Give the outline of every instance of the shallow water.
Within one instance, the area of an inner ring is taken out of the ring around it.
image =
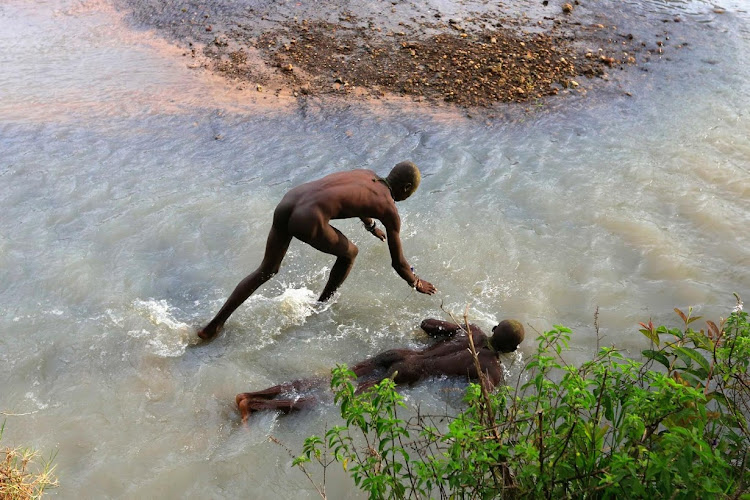
[[[472,320],[487,328],[506,316],[526,323],[529,339],[517,355],[503,359],[514,370],[532,352],[534,333],[560,323],[575,329],[570,360],[586,360],[597,344],[593,313],[599,308],[600,343],[617,345],[634,357],[648,345],[636,327],[643,320],[676,324],[672,308],[696,306],[698,313],[716,319],[733,305],[732,291],[750,298],[750,127],[746,110],[750,109],[750,17],[740,2],[726,3],[723,14],[704,1],[656,1],[624,3],[621,30],[645,30],[644,21],[679,15],[682,22],[665,25],[672,49],[628,72],[614,75],[604,90],[541,104],[533,112],[500,110],[493,119],[444,110],[428,113],[409,106],[310,105],[279,104],[187,68],[180,51],[149,30],[131,28],[120,13],[97,1],[48,0],[31,3],[11,0],[0,4],[0,212],[0,411],[8,418],[3,441],[56,450],[61,497],[317,497],[282,447],[267,441],[273,434],[298,453],[304,438],[338,419],[331,405],[283,418],[264,412],[242,429],[233,402],[235,393],[323,372],[338,362],[350,363],[392,347],[421,345],[418,324],[425,317],[447,318],[440,305],[460,317],[468,304]],[[424,181],[415,196],[400,204],[405,254],[418,273],[439,287],[434,298],[416,294],[389,269],[387,247],[350,220],[336,223],[361,248],[357,263],[336,301],[322,306],[314,302],[326,280],[332,259],[294,242],[280,273],[237,311],[216,341],[194,347],[194,328],[210,319],[238,281],[259,263],[274,206],[289,187],[337,170],[359,167],[383,172],[405,158],[421,166]],[[406,390],[409,403],[437,411],[457,405],[452,385],[441,382]],[[333,474],[328,485],[330,498],[357,497],[342,474]]]

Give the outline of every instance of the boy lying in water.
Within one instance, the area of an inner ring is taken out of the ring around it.
[[[436,343],[423,349],[395,349],[386,351],[360,362],[351,368],[360,383],[356,391],[360,392],[387,378],[392,378],[397,385],[412,384],[426,378],[437,376],[462,376],[474,381],[479,378],[469,345],[469,341],[466,331],[459,325],[434,319],[425,319],[420,326],[431,337],[438,339]],[[492,329],[493,334],[490,338],[475,325],[469,324],[481,371],[486,375],[484,379],[488,390],[498,385],[503,379],[499,358],[499,354],[515,351],[524,338],[525,333],[522,324],[515,320],[504,320]],[[314,405],[318,399],[312,396],[289,399],[275,399],[280,395],[294,391],[300,392],[324,385],[328,379],[323,377],[314,377],[277,385],[260,391],[237,394],[236,402],[245,423],[253,411],[263,410],[277,410],[285,413]]]

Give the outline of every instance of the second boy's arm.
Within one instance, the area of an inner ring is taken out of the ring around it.
[[[429,336],[438,339],[445,339],[454,336],[457,332],[462,331],[461,327],[454,323],[433,319],[424,319],[420,326]]]

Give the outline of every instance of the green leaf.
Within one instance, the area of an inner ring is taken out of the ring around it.
[[[645,329],[639,329],[639,331],[657,346],[659,346],[660,342],[658,334],[658,331],[644,328]]]
[[[676,347],[675,351],[682,359],[682,355],[686,356],[691,359],[695,361],[703,368],[708,372],[710,371],[710,365],[703,355],[697,351],[691,348],[683,347]]]
[[[648,358],[658,362],[664,366],[669,369],[670,364],[668,358],[660,351],[649,350],[645,350],[641,352],[644,356]]]
[[[703,381],[697,377],[691,374],[691,372],[686,370],[680,373],[680,376],[683,380],[688,382],[690,386],[694,388],[704,384],[702,384]]]
[[[706,351],[712,352],[714,349],[714,342],[703,331],[697,332],[691,331],[690,338],[694,343],[697,348],[702,349]]]
[[[729,409],[731,411],[733,407],[733,403],[728,400],[724,394],[716,391],[714,391],[707,394],[706,393],[707,401],[713,400],[711,399],[716,400],[719,404],[725,408]]]
[[[702,318],[702,316],[695,316],[697,317],[692,317],[688,319],[687,324],[689,324]]]

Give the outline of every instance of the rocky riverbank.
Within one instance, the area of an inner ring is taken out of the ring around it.
[[[279,96],[303,98],[310,96],[331,96],[352,99],[376,99],[399,96],[430,103],[447,103],[468,107],[485,107],[508,102],[536,102],[549,96],[570,93],[584,93],[609,79],[610,72],[635,67],[643,60],[662,55],[669,39],[665,32],[646,40],[622,30],[614,19],[578,1],[541,0],[489,5],[471,0],[446,4],[405,0],[353,1],[332,5],[303,2],[204,4],[188,1],[155,2],[129,1],[136,18],[168,34],[185,48],[183,54],[189,66],[219,73],[241,88]],[[662,24],[681,21],[678,16],[661,20]]]

